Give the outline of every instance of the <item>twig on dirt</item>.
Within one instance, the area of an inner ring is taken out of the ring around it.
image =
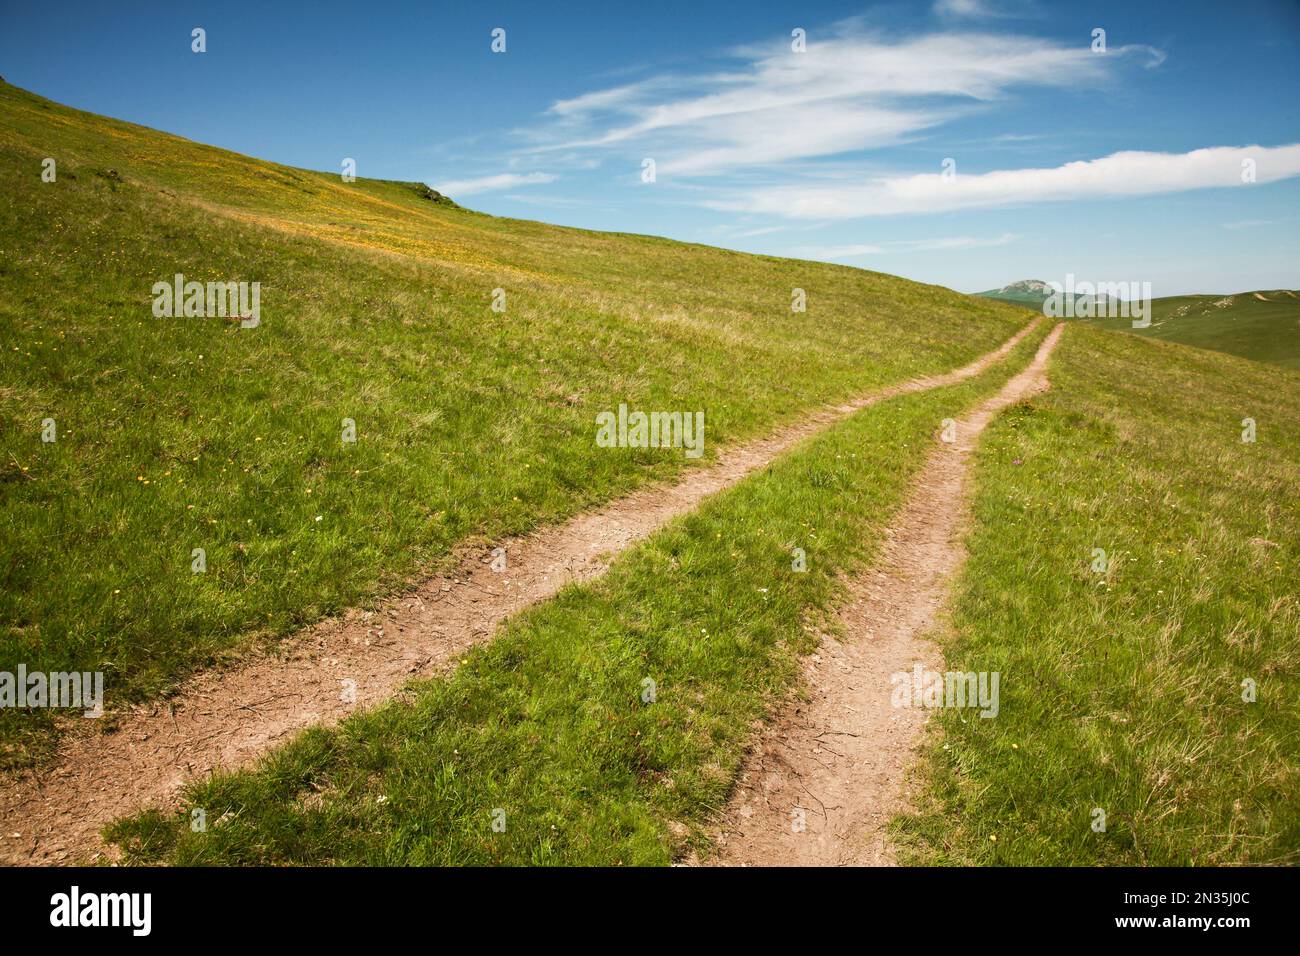
[[[258,705],[264,704],[282,697],[286,698],[291,697],[301,698],[302,694],[291,694],[287,695],[272,695],[264,699],[247,704],[240,705],[237,709],[244,710],[251,710],[255,712]]]

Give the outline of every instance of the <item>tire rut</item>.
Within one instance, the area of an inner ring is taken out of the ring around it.
[[[944,611],[951,583],[966,557],[961,537],[969,521],[968,485],[971,454],[984,427],[1004,408],[1049,387],[1045,367],[1064,329],[1060,323],[1047,335],[1030,364],[957,424],[957,442],[936,448],[916,480],[912,494],[887,532],[881,559],[850,582],[848,598],[837,615],[842,641],[828,634],[803,664],[802,695],[785,703],[765,726],[744,765],[716,836],[717,858],[707,861],[716,865],[795,866],[893,865],[894,855],[885,829],[891,817],[911,806],[907,779],[927,716],[926,709],[892,707],[892,675],[911,672],[917,664],[930,671],[943,671],[942,652],[927,637]]]
[[[111,734],[81,722],[70,725],[49,765],[0,776],[0,862],[9,865],[70,863],[113,856],[98,834],[112,820],[152,807],[176,807],[182,787],[215,771],[242,767],[314,724],[332,725],[357,709],[375,706],[397,693],[410,679],[450,670],[467,649],[490,638],[504,618],[557,593],[564,585],[602,575],[616,554],[763,466],[801,440],[867,406],[894,396],[948,385],[976,375],[1009,353],[1040,322],[1037,318],[996,349],[960,369],[883,388],[847,404],[822,409],[764,439],[722,450],[716,462],[686,471],[675,484],[647,487],[553,527],[503,542],[508,567],[498,573],[482,550],[458,550],[455,570],[425,580],[368,611],[354,610],[314,625],[280,642],[272,652],[251,655],[230,666],[197,673],[168,698],[134,708],[113,720]]]

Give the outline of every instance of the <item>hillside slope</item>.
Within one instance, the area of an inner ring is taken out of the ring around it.
[[[1000,676],[994,720],[958,703],[933,712],[917,813],[894,821],[911,862],[1040,865],[1294,864],[1300,851],[1294,689],[1300,666],[1300,549],[1300,374],[1228,355],[1109,334],[1069,322],[1048,369],[1051,389],[1003,411],[976,448],[967,557],[948,614],[930,615],[950,672]],[[878,404],[850,417],[621,555],[608,575],[529,609],[453,671],[331,729],[313,728],[255,766],[197,781],[174,803],[121,820],[109,832],[131,861],[185,864],[663,864],[715,855],[717,809],[738,792],[773,811],[781,831],[806,807],[809,841],[856,853],[873,828],[818,829],[841,808],[826,780],[794,775],[808,790],[792,797],[771,784],[791,772],[778,760],[746,780],[737,774],[761,717],[787,763],[800,755],[798,726],[780,720],[783,703],[804,714],[826,701],[816,671],[840,672],[854,686],[853,714],[833,707],[816,752],[828,769],[885,776],[902,788],[902,769],[864,757],[850,770],[843,761],[862,712],[895,692],[889,669],[871,674],[815,625],[828,607],[853,608],[841,585],[863,571],[875,608],[900,620],[898,579],[886,579],[891,517],[918,482],[944,416],[956,416],[1024,365],[1041,336],[976,381]],[[817,529],[806,574],[791,574],[787,546]],[[889,628],[848,628],[843,639],[892,651]],[[198,808],[229,823],[196,834],[189,823]],[[1258,420],[1256,441],[1242,441],[1242,417]],[[752,818],[721,849],[749,841]],[[658,696],[637,697],[650,674]],[[488,808],[510,819],[498,831]],[[914,545],[901,560],[923,563]]]
[[[997,289],[976,293],[980,297],[1028,307],[1038,310],[1051,293],[1051,288],[1042,280],[1031,279],[1018,281]]]
[[[1300,293],[1290,290],[1262,290],[1222,296],[1198,295],[1153,299],[1150,328],[1134,329],[1128,318],[1099,319],[1094,321],[1101,327],[1194,346],[1300,370]]]
[[[838,266],[747,255],[650,237],[603,234],[485,216],[436,200],[425,187],[287,168],[68,108],[0,83],[0,168],[8,185],[0,209],[0,548],[0,669],[104,670],[110,707],[170,687],[180,674],[258,636],[271,638],[394,586],[443,560],[460,541],[497,539],[566,516],[690,464],[679,449],[596,448],[594,416],[617,407],[706,413],[705,461],[717,446],[746,438],[877,385],[949,369],[993,348],[1026,322],[1022,311],[879,274]],[[197,282],[260,282],[260,324],[254,329],[223,317],[156,318],[154,286],[178,274]],[[31,720],[0,719],[0,763],[31,759]],[[807,312],[791,311],[794,289],[806,290]],[[41,178],[47,157],[55,162],[55,181]]]
[[[1297,679],[1300,675],[1300,505],[1300,373],[1230,355],[1104,333],[1085,322],[1071,322],[1051,371],[1052,389],[994,422],[977,454],[969,560],[960,578],[944,648],[949,669],[1003,674],[999,719],[970,720],[954,709],[936,715],[927,758],[928,802],[902,829],[914,847],[910,862],[1019,865],[1294,865],[1300,855]]]
[[[1129,316],[1087,319],[1101,327],[1194,346],[1292,368],[1300,368],[1300,294],[1292,290],[1259,290],[1226,295],[1192,295],[1153,299],[1150,327],[1135,329]],[[1051,287],[1041,280],[1023,280],[1001,288],[978,293],[980,297],[1041,311],[1045,301],[1052,293]]]

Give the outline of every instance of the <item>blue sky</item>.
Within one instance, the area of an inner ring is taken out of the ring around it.
[[[1046,0],[947,0],[900,3],[565,3],[334,3],[16,3],[0,0],[0,72],[8,81],[65,103],[293,166],[333,170],[351,156],[361,176],[429,182],[470,207],[493,213],[597,229],[650,233],[762,253],[826,259],[977,292],[1022,278],[1150,281],[1158,295],[1300,286],[1300,4],[1290,1],[1065,3]],[[207,30],[207,53],[191,53],[192,28]],[[506,30],[506,52],[491,52],[492,29]],[[795,28],[807,31],[805,52],[791,50]],[[1255,182],[1241,183],[1242,160],[1255,163]],[[1105,29],[1106,52],[1093,51],[1093,29]],[[655,182],[641,181],[646,158],[655,160]]]

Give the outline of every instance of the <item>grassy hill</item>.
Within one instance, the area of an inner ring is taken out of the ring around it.
[[[1184,344],[1293,368],[1300,368],[1300,293],[1290,290],[1246,291],[1229,295],[1194,295],[1153,299],[1151,326],[1135,330],[1129,317],[1087,319],[1101,327]],[[1040,280],[1023,280],[998,289],[981,292],[979,296],[1039,311],[1052,290]]]
[[[706,454],[874,386],[963,364],[1024,325],[1025,310],[861,270],[740,254],[648,237],[600,234],[478,215],[416,184],[357,180],[278,166],[70,109],[0,85],[0,282],[0,668],[106,669],[110,706],[163,691],[189,669],[372,596],[444,560],[456,544],[523,531],[692,466],[679,452],[596,448],[594,415],[617,406],[706,411]],[[1053,389],[997,419],[977,453],[969,562],[956,586],[946,654],[951,667],[1002,672],[1005,697],[997,721],[937,715],[921,813],[898,824],[916,860],[994,863],[1294,863],[1300,832],[1294,797],[1300,513],[1300,374],[1228,355],[1105,334],[1081,321],[1069,327],[1049,371]],[[607,574],[520,613],[458,668],[331,729],[313,728],[254,767],[194,784],[179,814],[147,812],[113,828],[130,859],[199,863],[664,863],[707,848],[708,824],[730,790],[753,726],[792,686],[846,575],[869,568],[945,417],[958,416],[1027,361],[1045,327],[1003,362],[964,384],[900,397],[850,417],[621,554]],[[261,282],[261,324],[153,315],[151,288],[179,272],[196,280]],[[51,737],[26,712],[0,715],[5,762],[37,761]],[[809,542],[808,573],[790,573],[792,541]],[[203,834],[189,828],[192,806],[217,822]],[[639,695],[648,672],[660,687],[652,706]],[[807,290],[808,312],[791,312],[792,289]],[[357,442],[341,441],[341,419],[355,419]],[[1245,417],[1259,424],[1255,443],[1240,440]],[[41,181],[44,158],[57,160],[57,180]],[[191,572],[197,547],[207,551],[207,572]],[[42,441],[44,420],[55,419],[58,440]]]
[[[217,776],[190,789],[183,814],[149,812],[120,822],[110,832],[134,859],[198,865],[318,863],[409,865],[664,865],[681,856],[688,844],[705,852],[712,809],[724,805],[754,726],[800,675],[798,657],[816,647],[810,623],[839,599],[843,579],[878,555],[891,517],[928,455],[937,423],[998,386],[1028,360],[1048,329],[1040,326],[1010,357],[967,383],[881,402],[820,433],[758,473],[619,555],[605,577],[575,587],[514,617],[492,642],[474,648],[452,675],[415,684],[413,691],[331,729],[313,728],[256,768]],[[192,806],[233,823],[193,836],[184,820]],[[792,573],[788,542],[809,542],[807,572]],[[653,675],[659,694],[650,705],[639,695],[645,675]],[[501,808],[509,822],[500,833],[492,828],[492,808]]]
[[[1044,302],[1052,293],[1051,288],[1041,280],[1022,280],[1001,288],[975,294],[981,297],[1039,310]]]
[[[939,629],[949,669],[1001,674],[1001,710],[989,721],[958,708],[937,711],[925,760],[920,813],[895,821],[908,860],[932,864],[1147,865],[1294,864],[1300,849],[1294,686],[1300,675],[1300,507],[1300,374],[1174,344],[1129,340],[1072,322],[1050,367],[1053,389],[997,418],[978,451],[970,557],[954,589],[952,627]],[[870,406],[621,555],[608,574],[521,614],[454,672],[332,729],[312,729],[253,768],[195,783],[175,813],[148,812],[119,822],[110,832],[133,861],[193,864],[663,864],[708,852],[713,809],[724,805],[754,724],[800,680],[798,657],[814,649],[813,625],[843,597],[838,583],[879,555],[890,519],[935,441],[936,423],[967,408],[1027,362],[1037,338],[975,381]],[[790,574],[786,544],[816,530],[807,574]],[[198,807],[226,824],[195,834],[190,815]],[[648,706],[636,696],[645,674],[654,674],[660,696]],[[1240,418],[1259,421],[1257,441],[1242,442]],[[510,821],[499,833],[493,826],[495,807]],[[1171,388],[1198,401],[1169,401]]]
[[[1040,280],[1023,280],[998,289],[975,293],[979,297],[1024,307],[1037,312],[1043,312],[1046,301],[1054,294],[1052,287]],[[1075,310],[1095,313],[1108,307],[1108,295],[1074,294]]]
[[[1101,327],[1226,353],[1300,370],[1300,293],[1290,290],[1264,290],[1222,296],[1198,295],[1153,299],[1151,327],[1133,330],[1130,319],[1122,318],[1091,320]]]
[[[847,267],[748,255],[645,236],[605,234],[487,216],[460,208],[419,184],[357,179],[281,166],[69,108],[0,82],[0,283],[0,669],[105,670],[109,707],[164,691],[189,669],[367,599],[437,565],[462,541],[493,539],[562,518],[690,465],[678,450],[596,448],[594,416],[625,402],[633,409],[705,411],[705,454],[881,384],[954,367],[997,345],[1025,323],[1024,312],[933,287]],[[219,317],[156,318],[153,287],[179,274],[201,282],[260,282],[260,326],[251,329]],[[0,763],[28,761],[46,736],[30,714],[0,713]],[[807,312],[791,311],[794,289],[806,291]],[[344,418],[355,422],[356,442],[342,441]],[[195,549],[206,553],[206,573],[193,573]],[[55,181],[42,181],[47,157],[55,161]]]
[[[1113,335],[1081,322],[1070,323],[1051,369],[1052,390],[994,421],[977,452],[971,555],[955,591],[952,623],[941,640],[949,668],[1003,672],[1002,709],[997,720],[970,720],[950,709],[935,720],[927,760],[928,802],[899,829],[916,863],[1027,865],[1293,865],[1300,860],[1300,808],[1294,799],[1300,773],[1294,742],[1300,734],[1294,689],[1300,668],[1300,373],[1226,354]],[[1258,423],[1253,442],[1242,440],[1245,417]]]

